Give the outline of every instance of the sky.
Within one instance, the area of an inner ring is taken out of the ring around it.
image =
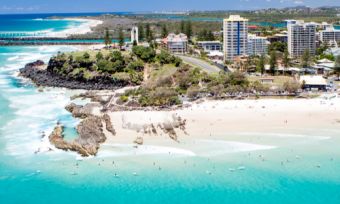
[[[123,12],[136,11],[134,12],[143,11],[177,11],[200,10],[250,10],[264,8],[277,8],[299,6],[303,5],[312,7],[327,6],[340,6],[340,0],[0,0],[0,13],[68,13],[91,12],[117,12],[121,11]]]

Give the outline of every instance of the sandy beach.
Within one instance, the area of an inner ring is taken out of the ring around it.
[[[47,33],[46,36],[49,37],[67,37],[74,34],[85,34],[91,32],[91,28],[95,27],[103,23],[103,21],[99,20],[90,19],[74,18],[65,18],[62,20],[78,21],[83,23],[79,26],[74,27],[70,27],[70,28],[59,32],[55,32]]]
[[[108,154],[108,149],[117,153],[117,149],[125,149],[125,151],[133,151],[133,154],[147,154],[147,149],[151,153],[161,153],[160,148],[163,148],[164,152],[171,154],[197,155],[214,154],[214,152],[226,153],[272,149],[284,145],[288,145],[301,140],[326,140],[331,138],[321,136],[309,136],[304,134],[300,134],[301,130],[308,129],[314,130],[339,128],[340,124],[340,98],[334,98],[332,99],[317,98],[313,99],[272,99],[250,100],[236,101],[238,100],[214,101],[206,101],[198,104],[194,104],[190,107],[174,111],[146,111],[112,112],[109,113],[112,122],[117,134],[113,136],[107,133],[107,140],[102,146],[99,155]],[[168,135],[158,131],[157,135],[153,134],[146,134],[142,129],[152,124],[156,127],[162,123],[171,122],[175,116],[186,120],[185,132],[176,128],[176,133],[178,137],[178,141],[171,140]],[[133,141],[138,137],[144,140],[143,149],[133,150]]]

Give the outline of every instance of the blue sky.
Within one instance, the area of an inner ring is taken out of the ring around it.
[[[167,11],[204,10],[229,10],[234,9],[239,10],[264,8],[273,7],[277,8],[280,7],[288,7],[302,5],[314,7],[321,6],[340,6],[340,0],[0,0],[0,13],[37,13],[70,12],[106,12],[129,11]]]

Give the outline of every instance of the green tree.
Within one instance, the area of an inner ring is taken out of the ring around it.
[[[149,22],[148,24],[147,22],[146,27],[145,36],[147,41],[150,43],[153,39],[153,34],[151,30]]]
[[[204,29],[198,33],[198,40],[203,41],[205,41],[207,37],[207,31],[208,30]]]
[[[210,41],[214,41],[215,39],[215,37],[212,31],[209,31],[207,34],[207,40]]]
[[[154,60],[156,54],[155,50],[150,47],[136,46],[135,45],[132,49],[132,51],[135,55],[141,59],[146,62],[150,62]]]
[[[272,51],[270,54],[270,60],[269,62],[270,66],[270,70],[271,74],[272,74],[274,75],[276,71],[277,61],[276,51]]]
[[[112,62],[119,61],[124,61],[123,57],[121,52],[116,50],[117,51],[113,51],[111,54],[111,60]]]
[[[124,40],[124,34],[122,28],[119,28],[118,41],[120,49],[124,44],[125,43]]]
[[[285,72],[285,69],[289,67],[290,65],[290,61],[288,49],[285,49],[283,58],[283,62],[284,68],[283,72]]]
[[[107,27],[105,30],[104,42],[106,46],[110,46],[108,45],[112,44],[112,40],[110,35],[109,30]]]
[[[86,51],[83,55],[83,58],[87,60],[90,59],[90,54],[87,52]]]
[[[303,54],[302,57],[302,66],[303,68],[308,67],[309,67],[310,63],[310,53],[308,49],[306,49]]]
[[[162,31],[161,35],[163,38],[167,37],[168,33],[168,31],[166,25],[167,24],[162,24]]]
[[[143,41],[145,39],[145,35],[144,28],[140,23],[138,26],[138,34],[140,41]]]
[[[102,53],[102,52],[99,51],[96,55],[96,58],[97,62],[103,59],[104,57]]]
[[[185,25],[185,33],[187,36],[189,40],[190,40],[190,39],[192,36],[192,25],[191,21],[187,21]]]
[[[271,53],[272,51],[283,52],[287,49],[287,43],[279,42],[274,42],[270,44],[269,47],[268,52]]]
[[[265,55],[261,55],[259,59],[256,67],[258,68],[256,69],[260,71],[262,75],[265,73]]]
[[[182,20],[180,24],[180,33],[185,33],[185,21]]]

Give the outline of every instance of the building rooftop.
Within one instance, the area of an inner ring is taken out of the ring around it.
[[[322,75],[303,75],[305,76],[300,76],[300,80],[301,84],[302,82],[307,85],[327,85],[327,83],[326,79],[324,79]]]
[[[197,43],[203,43],[201,44],[208,43],[222,43],[219,41],[197,41]]]
[[[164,44],[165,43],[172,42],[184,42],[188,41],[188,39],[186,35],[182,33],[181,33],[177,35],[173,33],[170,33],[167,37],[163,39]]]
[[[229,18],[225,19],[227,21],[248,21],[248,19],[243,18],[239,15],[230,15]]]

